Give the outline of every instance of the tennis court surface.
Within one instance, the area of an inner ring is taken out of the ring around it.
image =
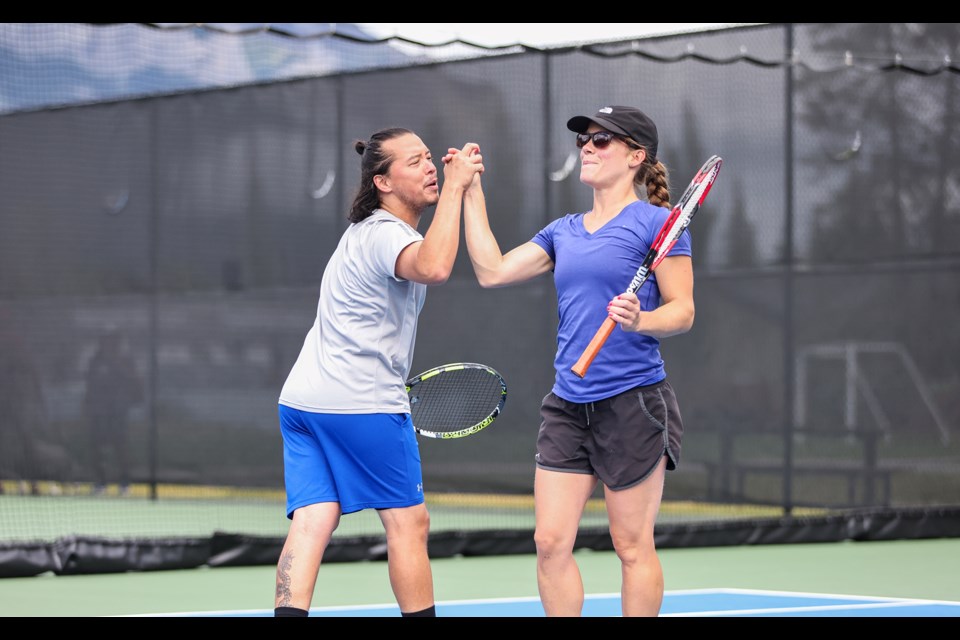
[[[742,589],[698,589],[666,592],[661,610],[662,617],[960,617],[960,602],[813,593],[786,592]],[[437,617],[543,617],[544,613],[538,597],[485,599],[437,602]],[[396,604],[339,607],[316,607],[311,609],[311,617],[400,617]],[[584,617],[617,617],[621,615],[619,593],[586,596],[583,613]],[[262,609],[164,614],[168,617],[267,617],[274,615],[272,610]]]

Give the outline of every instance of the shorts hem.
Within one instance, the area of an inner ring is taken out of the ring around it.
[[[560,472],[563,473],[571,473],[585,475],[595,475],[594,471],[579,469],[573,469],[563,468],[548,466],[543,464],[537,463],[536,467],[548,471]]]
[[[311,505],[331,502],[336,503],[340,501],[335,497],[328,498],[320,498],[304,500],[292,505],[287,508],[287,518],[292,519],[294,513],[297,509]]]
[[[362,503],[346,506],[341,505],[341,511],[344,515],[361,511],[367,509],[373,509],[380,510],[385,509],[413,507],[425,503],[425,499],[421,496],[419,499],[395,502],[370,502]]]
[[[649,478],[656,469],[663,457],[668,457],[668,464],[672,459],[667,449],[665,449],[652,468],[638,479],[625,485],[620,485],[615,487],[605,483],[603,484],[612,491],[620,491],[632,488],[640,484]]]

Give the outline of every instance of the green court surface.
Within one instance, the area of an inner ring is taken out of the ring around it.
[[[764,589],[800,592],[910,598],[960,602],[960,538],[901,541],[837,542],[794,545],[759,545],[701,548],[671,548],[660,551],[667,591],[718,588]],[[0,617],[86,617],[230,611],[264,611],[273,607],[274,567],[258,566],[71,576],[42,575],[34,577],[0,579]],[[537,596],[535,557],[531,555],[441,558],[432,561],[437,601]],[[312,607],[394,603],[385,561],[329,563],[322,567]],[[619,564],[614,552],[577,551],[587,594],[616,593],[620,586]]]

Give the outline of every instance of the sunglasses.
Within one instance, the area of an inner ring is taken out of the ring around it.
[[[624,136],[607,131],[597,131],[593,133],[578,133],[576,137],[576,144],[577,148],[581,148],[592,140],[595,148],[600,149],[606,148],[615,138],[620,139],[631,148],[637,149],[641,148],[635,142]]]

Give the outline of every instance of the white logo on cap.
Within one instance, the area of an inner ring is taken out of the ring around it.
[[[612,108],[610,107],[606,107],[599,109],[599,113],[604,113],[609,114],[613,112]]]

